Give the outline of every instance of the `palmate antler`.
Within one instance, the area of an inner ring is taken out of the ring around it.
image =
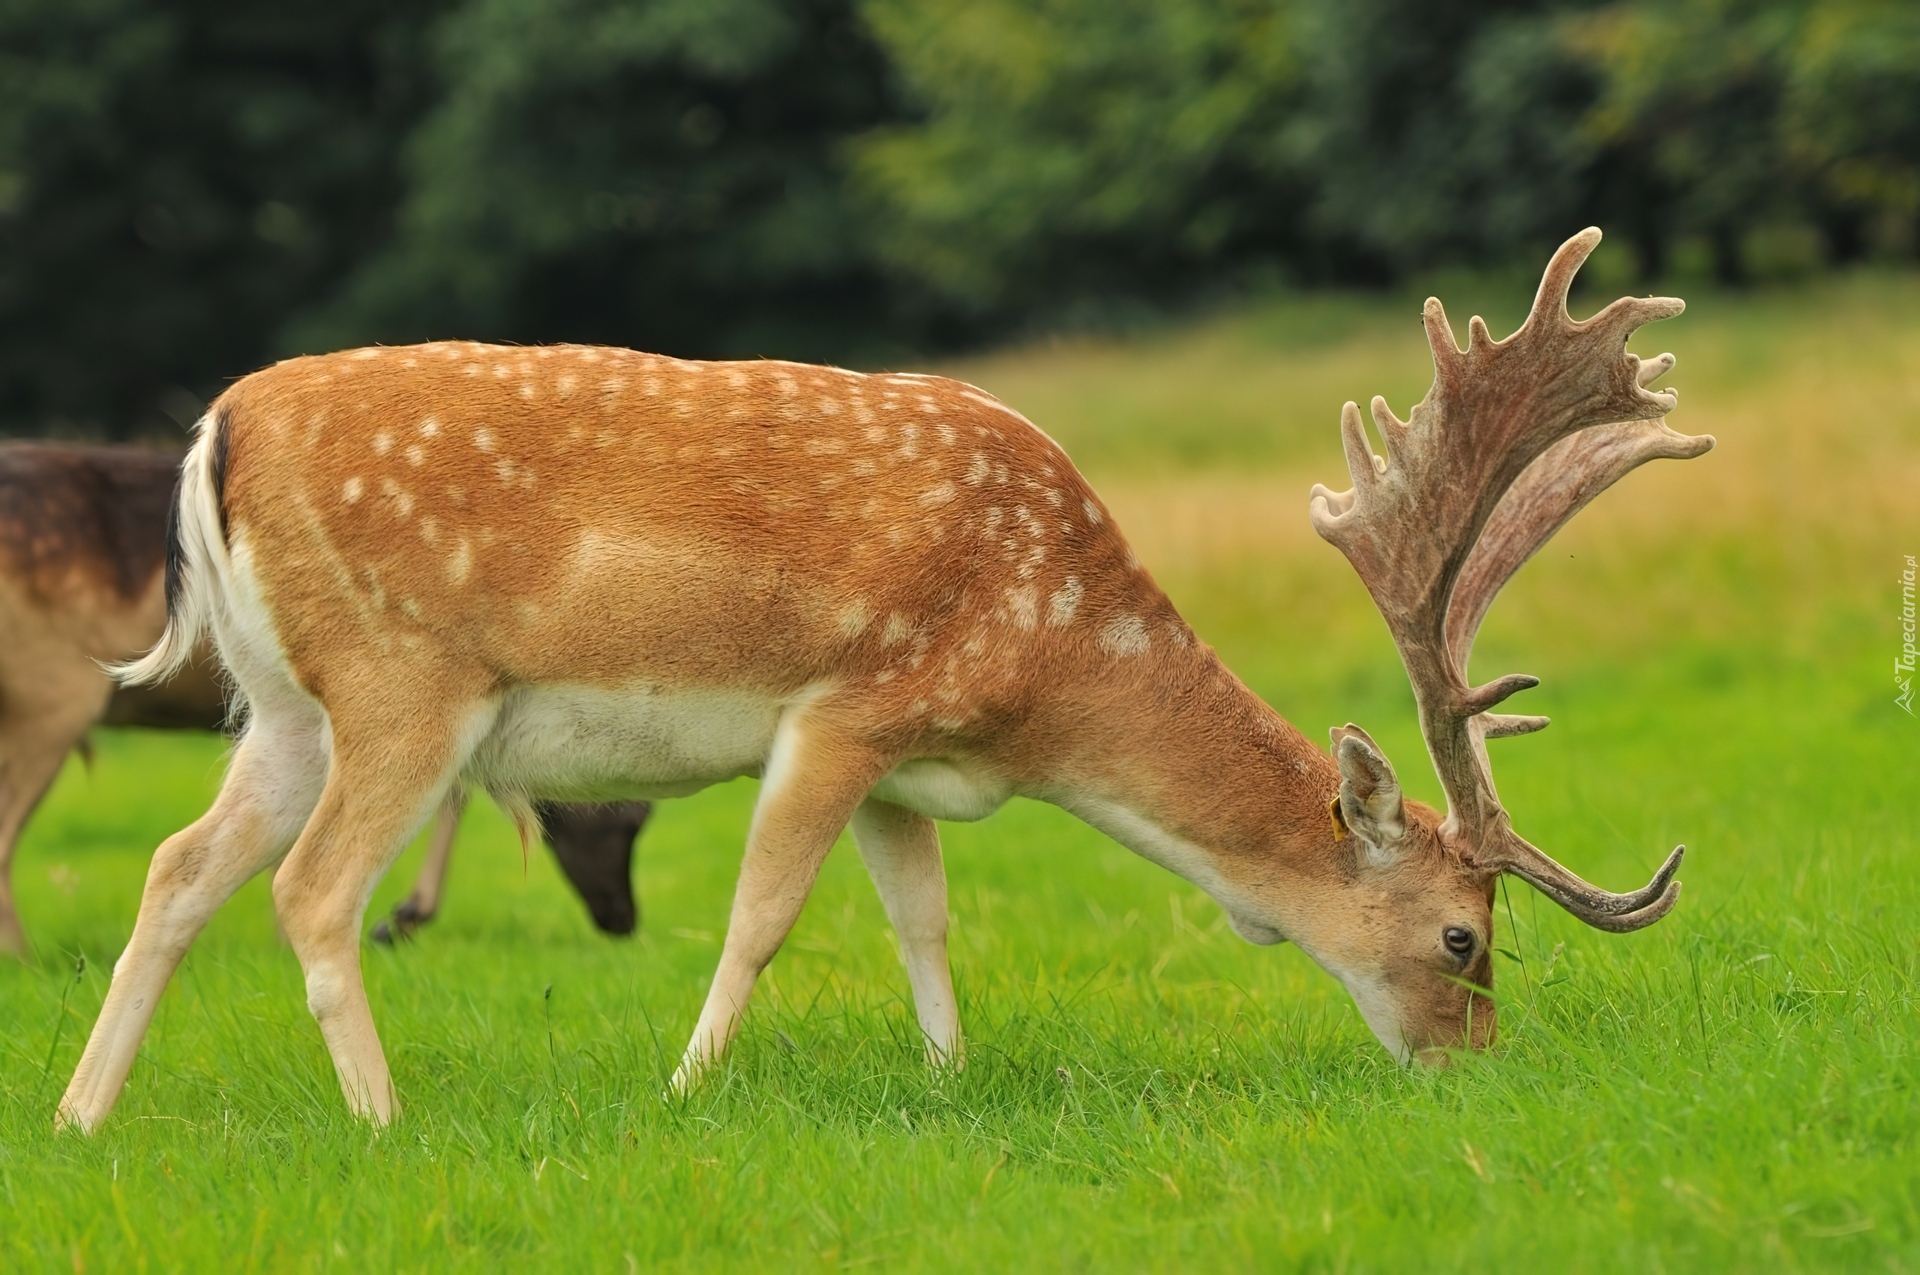
[[[1348,402],[1341,427],[1354,488],[1339,494],[1314,486],[1310,513],[1317,532],[1345,552],[1384,617],[1412,681],[1425,740],[1449,802],[1443,838],[1485,871],[1518,874],[1591,926],[1614,931],[1637,930],[1671,909],[1681,887],[1671,879],[1685,848],[1676,849],[1646,888],[1613,894],[1586,883],[1514,832],[1493,783],[1485,740],[1542,729],[1548,719],[1490,713],[1492,708],[1539,679],[1514,673],[1476,687],[1467,680],[1468,659],[1480,622],[1502,585],[1572,516],[1619,478],[1651,458],[1695,458],[1715,445],[1712,436],[1681,436],[1663,424],[1678,395],[1646,389],[1675,365],[1671,354],[1644,361],[1625,351],[1626,338],[1641,325],[1681,313],[1685,303],[1673,298],[1625,298],[1581,323],[1572,320],[1565,305],[1572,278],[1602,238],[1593,227],[1565,242],[1548,265],[1527,322],[1509,338],[1495,343],[1478,315],[1471,319],[1469,347],[1461,352],[1438,299],[1428,299],[1423,315],[1435,366],[1434,385],[1403,423],[1378,396],[1370,406],[1389,455],[1374,455],[1357,406]]]

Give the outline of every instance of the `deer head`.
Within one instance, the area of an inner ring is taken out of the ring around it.
[[[1431,389],[1403,423],[1378,396],[1370,407],[1387,454],[1375,455],[1356,404],[1343,407],[1342,436],[1354,487],[1341,493],[1314,486],[1310,514],[1316,531],[1346,554],[1384,618],[1410,677],[1424,739],[1447,798],[1446,816],[1402,797],[1391,766],[1367,734],[1351,724],[1331,732],[1343,782],[1330,814],[1336,838],[1355,838],[1357,871],[1373,874],[1390,927],[1349,927],[1376,951],[1347,957],[1348,966],[1394,971],[1364,988],[1348,984],[1377,1035],[1400,1056],[1443,1057],[1447,1046],[1489,1044],[1494,1027],[1489,951],[1494,883],[1505,872],[1525,880],[1591,927],[1622,933],[1653,924],[1675,906],[1683,847],[1675,849],[1645,888],[1620,895],[1591,885],[1518,835],[1496,792],[1485,741],[1542,730],[1549,719],[1490,711],[1539,679],[1513,673],[1476,686],[1467,678],[1470,653],[1479,625],[1500,588],[1575,513],[1629,471],[1656,457],[1686,459],[1711,449],[1713,437],[1680,435],[1663,424],[1678,395],[1649,388],[1675,365],[1670,353],[1644,361],[1624,349],[1629,335],[1642,324],[1680,314],[1685,303],[1673,298],[1623,298],[1585,321],[1572,320],[1566,306],[1569,284],[1602,235],[1591,228],[1565,242],[1549,263],[1526,323],[1497,343],[1476,315],[1463,352],[1437,299],[1428,299],[1423,314],[1436,374]]]

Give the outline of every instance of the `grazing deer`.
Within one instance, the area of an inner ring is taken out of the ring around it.
[[[629,936],[637,929],[639,912],[632,885],[632,858],[636,841],[651,813],[650,802],[631,801],[607,803],[541,802],[534,807],[534,820],[542,840],[549,846],[568,881],[585,904],[597,929],[614,936]],[[455,785],[442,802],[420,872],[412,891],[369,934],[375,942],[388,945],[409,937],[436,917],[448,871],[452,848],[467,801],[466,787]]]
[[[171,677],[157,684],[116,687],[101,663],[125,660],[155,643],[167,621],[162,578],[179,457],[147,449],[36,442],[0,443],[0,952],[25,958],[28,948],[12,896],[11,865],[19,834],[71,750],[84,746],[86,731],[95,724],[217,730],[227,725],[227,707],[211,653],[202,645]],[[631,933],[637,919],[630,881],[632,843],[648,813],[643,803],[606,807],[542,806],[540,828],[601,929],[617,934]],[[465,795],[450,793],[415,890],[374,933],[382,941],[405,935],[434,917]]]
[[[1476,688],[1464,676],[1474,631],[1500,584],[1586,501],[1643,460],[1706,450],[1660,424],[1676,398],[1644,388],[1673,365],[1624,352],[1632,329],[1683,310],[1677,299],[1626,299],[1579,323],[1564,308],[1570,279],[1600,237],[1589,229],[1557,252],[1525,327],[1497,344],[1477,317],[1461,352],[1436,301],[1425,307],[1436,381],[1407,424],[1373,404],[1389,455],[1375,456],[1351,403],[1342,420],[1354,490],[1313,495],[1314,524],[1347,553],[1381,608],[1408,668],[1449,814],[1403,799],[1392,768],[1363,731],[1347,725],[1323,754],[1234,677],[1178,616],[1064,453],[1025,418],[975,388],[927,375],[868,375],[781,362],[701,363],[588,347],[506,348],[450,342],[290,360],[237,382],[209,411],[185,468],[167,634],[126,679],[165,677],[210,627],[252,714],[212,811],[158,849],[131,939],[59,1113],[60,1124],[92,1130],[110,1112],[167,979],[208,917],[248,876],[277,863],[273,893],[351,1110],[385,1123],[397,1102],[361,979],[357,924],[376,880],[451,785],[470,781],[521,812],[539,797],[667,796],[748,773],[762,776],[719,966],[673,1084],[688,1086],[724,1049],[840,831],[849,824],[901,945],[930,1059],[959,1061],[961,1038],[947,964],[945,878],[933,819],[980,820],[1016,793],[1056,803],[1206,890],[1253,942],[1294,941],[1345,984],[1381,1043],[1403,1061],[1493,1040],[1491,896],[1500,873],[1520,875],[1588,924],[1619,932],[1651,924],[1675,905],[1677,850],[1645,888],[1623,896],[1595,889],[1517,836],[1495,794],[1483,741],[1545,724],[1487,712],[1534,679],[1512,675]]]

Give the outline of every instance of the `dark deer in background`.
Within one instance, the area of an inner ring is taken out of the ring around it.
[[[93,724],[219,730],[227,724],[227,708],[211,653],[203,648],[177,675],[158,685],[117,688],[100,664],[121,661],[150,647],[166,626],[163,580],[166,520],[173,501],[178,457],[144,449],[25,442],[0,445],[0,952],[24,957],[28,949],[12,895],[11,863],[20,832],[71,750],[82,747]],[[633,843],[649,812],[644,802],[603,806],[544,805],[537,812],[542,832],[601,930],[630,934],[638,918],[629,880]],[[374,932],[376,940],[392,941],[432,919],[437,909],[465,794],[456,789],[442,808],[422,873],[412,892]]]

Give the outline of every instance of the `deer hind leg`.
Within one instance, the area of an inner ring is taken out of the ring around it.
[[[371,711],[332,706],[333,756],[315,812],[273,879],[276,910],[305,975],[308,1003],[332,1056],[347,1103],[354,1114],[384,1125],[394,1116],[395,1094],[364,987],[360,959],[360,925],[374,885],[444,797],[459,768],[492,721],[495,706],[469,699],[472,711],[451,716],[431,706],[463,702],[460,696],[425,695],[400,704],[389,702]]]
[[[851,820],[857,847],[899,940],[930,1062],[936,1066],[961,1064],[962,1048],[956,1002],[951,982],[947,948],[948,917],[946,880],[937,830],[932,819],[902,807],[870,798],[858,807]]]
[[[79,1064],[60,1104],[56,1125],[91,1131],[108,1115],[120,1093],[158,1001],[178,963],[212,914],[247,880],[284,854],[313,810],[326,770],[325,723],[317,709],[256,714],[236,750],[217,799],[206,815],[160,845],[152,861],[133,934],[115,966],[112,983]]]
[[[795,707],[786,712],[777,731],[752,820],[721,959],[693,1036],[670,1085],[683,1093],[724,1050],[734,1036],[757,979],[787,937],[835,840],[871,786],[888,765],[868,744],[828,723],[817,710]]]
[[[413,933],[436,917],[444,887],[453,845],[468,798],[466,787],[456,784],[449,788],[436,817],[432,839],[413,889],[372,931],[372,941],[388,945],[412,937]]]

